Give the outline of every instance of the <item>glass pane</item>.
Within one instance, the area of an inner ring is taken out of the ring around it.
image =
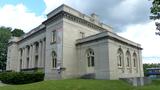
[[[127,56],[127,65],[129,68],[129,58]]]
[[[119,58],[119,66],[123,66],[122,65],[121,55]]]
[[[88,67],[90,67],[90,57],[88,57]]]
[[[133,62],[134,60],[134,67],[136,67],[136,60],[134,58]]]
[[[91,59],[91,66],[94,66],[95,65],[94,60],[94,56],[92,56]]]
[[[55,67],[57,67],[57,59],[55,57]]]

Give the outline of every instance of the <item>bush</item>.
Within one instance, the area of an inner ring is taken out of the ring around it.
[[[10,84],[24,84],[31,83],[41,81],[45,80],[44,79],[44,73],[38,72],[31,73],[23,72],[2,72],[4,73],[0,73],[0,79],[3,83]]]

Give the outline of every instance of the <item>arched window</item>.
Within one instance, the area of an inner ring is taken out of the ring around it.
[[[123,52],[121,48],[119,48],[117,52],[117,64],[119,67],[123,66],[123,62],[124,58],[122,57],[124,57]]]
[[[52,67],[55,68],[57,67],[57,55],[55,51],[52,51]]]
[[[131,65],[131,56],[129,51],[127,49],[126,55],[126,57],[127,65],[125,66],[130,67]]]
[[[87,51],[87,55],[88,67],[94,67],[95,66],[95,62],[94,51],[92,49],[88,49]]]
[[[136,53],[133,53],[133,67],[137,67],[137,57]]]

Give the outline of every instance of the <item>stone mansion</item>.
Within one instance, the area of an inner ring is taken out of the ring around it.
[[[47,15],[47,19],[40,25],[32,30],[21,37],[12,37],[9,42],[8,48],[7,65],[7,70],[11,70],[19,72],[23,70],[30,70],[36,68],[40,68],[44,70],[46,80],[51,79],[61,79],[83,77],[87,78],[102,79],[108,79],[110,80],[122,78],[137,77],[143,77],[142,53],[141,52],[142,50],[141,45],[136,43],[117,35],[112,29],[113,28],[101,22],[96,14],[86,15],[64,4],[54,10]]]

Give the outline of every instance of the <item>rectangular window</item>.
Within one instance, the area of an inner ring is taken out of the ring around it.
[[[29,58],[27,58],[27,61],[26,68],[29,68]]]
[[[57,67],[57,62],[56,58],[54,58],[52,63],[52,67],[55,68]]]
[[[36,55],[35,58],[35,68],[38,68],[38,55]]]
[[[30,51],[30,47],[28,45],[27,50],[27,58],[29,55]]]
[[[36,43],[35,46],[35,52],[37,55],[39,47],[39,43]]]
[[[56,30],[52,31],[52,38],[51,42],[54,43],[52,42],[56,42]]]

